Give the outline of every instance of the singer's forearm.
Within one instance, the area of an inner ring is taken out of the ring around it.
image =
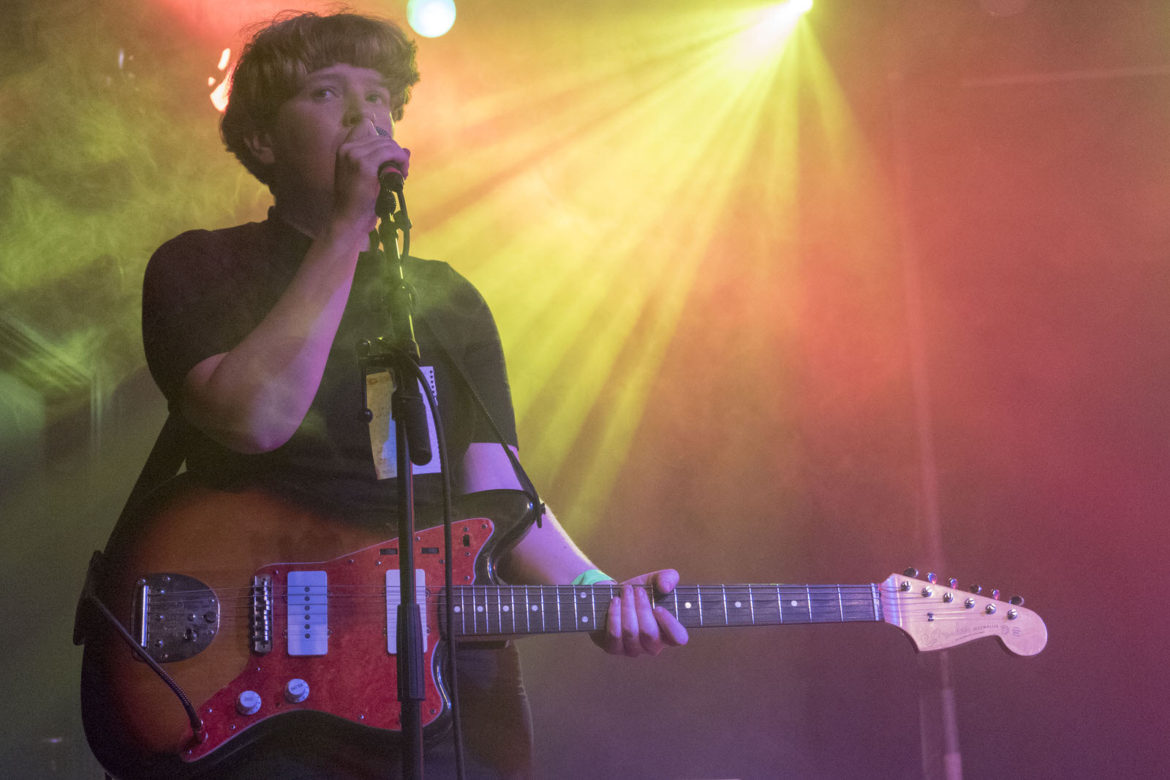
[[[368,246],[368,237],[359,226],[328,230],[312,243],[296,275],[270,312],[234,349],[202,360],[185,377],[180,407],[187,418],[211,438],[233,450],[249,453],[270,451],[284,444],[300,426],[316,394],[333,341],[348,298],[358,254]]]

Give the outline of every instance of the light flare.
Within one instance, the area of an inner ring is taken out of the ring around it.
[[[230,46],[222,51],[217,68],[221,72],[228,72],[210,94],[210,99],[216,110],[222,113],[226,110],[232,79],[232,72],[227,70],[231,59],[231,51]],[[209,77],[208,83],[209,87],[215,85],[215,77]]]
[[[456,7],[453,0],[408,0],[406,10],[408,22],[412,29],[420,35],[429,38],[435,38],[446,34],[452,27],[456,18]]]
[[[557,504],[584,524],[601,515],[669,355],[692,348],[678,342],[679,321],[718,283],[742,290],[751,307],[711,312],[712,317],[756,317],[740,341],[765,354],[776,345],[765,343],[797,307],[795,272],[802,125],[807,102],[828,121],[850,122],[809,27],[793,24],[785,44],[749,60],[742,57],[743,34],[762,18],[742,12],[706,10],[664,19],[660,14],[622,14],[623,36],[616,41],[605,20],[591,19],[596,28],[557,17],[555,30],[531,29],[528,40],[537,42],[511,67],[489,36],[468,41],[465,72],[444,71],[450,94],[411,106],[398,134],[419,161],[428,160],[426,176],[413,183],[415,224],[428,226],[415,245],[426,256],[452,259],[494,305],[509,364],[523,456],[538,483],[556,489]],[[495,57],[489,90],[473,63]],[[848,126],[838,131],[847,144]]]

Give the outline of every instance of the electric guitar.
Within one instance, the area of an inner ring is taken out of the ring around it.
[[[357,731],[374,730],[391,736],[401,728],[397,698],[396,607],[399,602],[398,541],[384,529],[358,526],[260,490],[225,493],[179,478],[159,493],[146,510],[115,529],[105,552],[94,592],[129,632],[136,649],[105,620],[90,621],[82,675],[83,720],[94,755],[120,777],[134,777],[134,767],[151,767],[148,774],[175,777],[216,762],[311,712]],[[443,731],[450,711],[440,666],[448,641],[481,641],[537,634],[590,631],[603,627],[615,586],[513,586],[497,584],[495,560],[528,530],[531,505],[520,493],[480,493],[453,530],[453,636],[446,637],[443,529],[437,526],[415,533],[416,579],[423,610],[426,697],[420,712],[426,734]],[[1016,655],[1035,655],[1047,644],[1044,621],[1022,605],[917,578],[910,572],[875,583],[856,585],[681,585],[665,597],[650,595],[688,627],[782,625],[862,621],[890,623],[904,631],[920,651],[937,650],[991,635]],[[146,654],[163,668],[186,696],[202,724],[198,732],[176,694],[140,656]]]

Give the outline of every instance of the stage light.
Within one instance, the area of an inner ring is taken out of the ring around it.
[[[746,24],[740,36],[734,65],[740,70],[754,71],[763,64],[776,59],[784,50],[797,28],[802,16],[813,8],[813,0],[789,0],[759,9],[744,17]]]
[[[231,48],[225,48],[222,53],[216,69],[225,74],[222,81],[216,86],[216,77],[208,77],[208,86],[214,88],[209,97],[215,108],[221,113],[226,109],[232,76],[228,70],[231,54]]]
[[[431,38],[438,37],[446,33],[452,26],[456,17],[456,8],[453,0],[408,0],[407,7],[407,19],[411,28],[421,36]]]

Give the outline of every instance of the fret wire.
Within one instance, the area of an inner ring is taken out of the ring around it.
[[[505,618],[510,612],[510,607],[507,600],[512,590],[510,587],[498,586],[496,590],[497,606],[497,618],[499,622],[499,634],[507,634],[504,622]],[[510,633],[514,633],[514,624]]]
[[[530,609],[529,590],[527,586],[523,586],[523,597],[525,620],[525,629],[526,633],[531,633]]]
[[[563,595],[561,587],[556,585],[556,593],[557,597],[556,601],[557,621],[557,628],[558,632],[563,631],[563,624],[562,620],[563,606],[562,601]]]
[[[590,588],[590,599],[592,611],[592,625],[596,630],[597,624],[597,615],[596,592],[596,588]]]
[[[489,586],[483,586],[483,611],[486,634],[491,634],[491,616],[492,612],[491,603],[491,593],[488,589]]]

